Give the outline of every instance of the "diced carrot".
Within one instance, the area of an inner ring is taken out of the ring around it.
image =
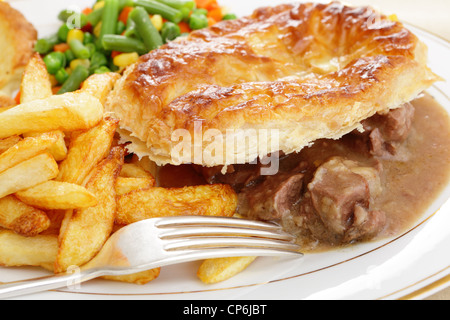
[[[58,92],[61,88],[61,86],[56,86],[52,87],[52,92],[53,94],[57,94]]]
[[[215,9],[214,9],[208,12],[208,17],[212,18],[217,22],[221,21],[223,17],[222,13],[222,9],[220,7]]]
[[[190,33],[191,31],[189,24],[185,22],[181,22],[177,25],[179,25],[181,32],[182,33]]]
[[[88,7],[86,8],[81,12],[86,15],[90,14],[93,10],[92,8]]]
[[[16,104],[20,104],[21,92],[19,91],[16,95],[14,101],[15,99]]]
[[[219,8],[219,6],[217,2],[218,1],[212,1],[206,6],[205,10],[206,9],[209,11]]]
[[[116,51],[112,51],[111,54],[111,58],[114,58],[119,55],[123,53],[122,52]]]
[[[121,12],[118,20],[122,22],[126,25],[128,20],[128,17],[130,13],[133,9],[133,7],[125,7]]]
[[[207,9],[208,11],[208,7],[215,6],[213,5],[217,4],[217,0],[195,0],[196,3],[198,8]]]
[[[218,22],[214,19],[215,18],[210,17],[208,17],[208,26],[212,26]]]
[[[60,43],[55,45],[53,50],[59,52],[65,52],[70,49],[70,46],[66,43]]]

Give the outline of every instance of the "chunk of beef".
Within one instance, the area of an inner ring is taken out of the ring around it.
[[[408,137],[412,127],[412,123],[415,115],[415,110],[412,104],[406,103],[401,107],[391,111],[385,115],[380,115],[378,114],[362,122],[364,133],[356,133],[366,139],[370,154],[377,157],[387,157],[395,154],[399,143],[404,142]]]
[[[321,165],[317,170],[312,181],[308,186],[306,194],[300,204],[295,220],[300,227],[309,230],[314,238],[334,244],[345,243],[357,240],[371,238],[382,230],[386,222],[386,218],[383,212],[370,210],[371,200],[381,191],[381,183],[376,169],[372,168],[362,167],[355,162],[336,157]]]
[[[286,172],[281,172],[272,176],[266,176],[262,182],[247,186],[238,194],[239,202],[239,213],[247,216],[250,218],[260,220],[276,220],[281,219],[287,215],[291,214],[297,204],[301,199],[304,187],[304,171],[307,164],[302,162],[298,166],[291,170]]]

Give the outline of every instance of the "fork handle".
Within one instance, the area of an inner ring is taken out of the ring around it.
[[[74,272],[63,273],[51,276],[27,280],[0,285],[0,299],[4,299],[16,297],[30,294],[39,293],[44,291],[65,288],[63,287],[75,286],[84,282],[91,280],[100,276],[96,269],[91,269],[73,273]]]

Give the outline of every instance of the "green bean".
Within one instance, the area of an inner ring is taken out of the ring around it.
[[[108,60],[104,54],[100,52],[95,52],[92,56],[90,60],[90,70],[91,72],[94,71],[99,68],[108,64]]]
[[[57,73],[59,69],[64,68],[66,64],[66,59],[64,53],[60,52],[51,52],[43,58],[43,60],[46,66],[49,73],[53,75]]]
[[[98,43],[102,45],[102,40],[104,35],[111,34],[115,34],[117,29],[117,25],[119,13],[119,0],[105,0],[104,10],[102,16],[102,22],[100,34],[98,38]]]
[[[142,7],[150,14],[158,14],[167,20],[173,22],[177,24],[182,21],[183,17],[183,13],[179,10],[173,8],[159,2],[151,0],[138,0],[134,3],[138,6]]]
[[[186,8],[192,10],[194,10],[196,6],[196,5],[195,1],[191,1],[173,0],[155,0],[163,4],[179,10],[183,9],[181,8]]]
[[[70,41],[69,46],[72,51],[77,58],[80,59],[87,59],[89,58],[91,54],[89,49],[85,46],[83,44],[80,40],[75,39]]]
[[[177,24],[170,22],[165,22],[163,26],[161,31],[161,35],[163,39],[164,42],[166,43],[175,39],[182,34],[179,26]]]
[[[58,15],[58,19],[63,22],[65,23],[75,12],[75,11],[68,9],[64,9],[66,10],[62,10]]]
[[[60,42],[59,38],[57,34],[56,34],[49,37],[40,39],[36,42],[34,49],[37,52],[43,55],[47,54],[48,53],[53,50],[53,47]]]
[[[131,19],[135,22],[138,33],[142,39],[148,52],[149,51],[156,49],[162,45],[163,41],[161,36],[158,30],[156,29],[151,21],[147,12],[143,7],[137,7],[130,12]]]
[[[94,27],[101,21],[103,13],[104,8],[103,7],[93,11],[87,15],[87,21],[92,25],[90,26]]]
[[[119,35],[104,35],[102,44],[105,50],[109,50],[118,51],[126,53],[133,52],[137,52],[141,55],[147,53],[148,51],[144,43],[140,40]]]
[[[130,18],[132,17],[128,17],[127,22],[127,26],[125,31],[124,36],[129,37],[135,37],[139,38],[139,36],[136,29],[136,25],[134,21]]]
[[[121,35],[126,29],[126,26],[122,21],[118,21],[115,34]]]
[[[94,43],[88,43],[84,46],[89,50],[89,57],[93,57],[92,56],[96,51],[96,47]]]
[[[58,14],[58,19],[63,22],[76,28],[81,28],[85,26],[89,21],[87,15],[84,14],[79,12],[75,12],[74,10],[67,9],[62,11]]]
[[[119,0],[119,6],[120,10],[122,10],[126,7],[134,7],[135,2],[133,1],[135,0]]]
[[[78,65],[72,72],[65,82],[64,83],[61,88],[58,92],[58,94],[62,94],[68,92],[72,92],[79,89],[82,82],[86,80],[89,76],[89,70],[85,67],[81,65]]]
[[[201,14],[192,14],[191,18],[190,19],[189,25],[192,30],[196,30],[201,29],[208,27],[208,19],[205,15]]]

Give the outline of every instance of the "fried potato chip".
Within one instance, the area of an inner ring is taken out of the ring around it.
[[[101,160],[107,156],[110,150],[115,132],[118,125],[118,120],[107,118],[93,128],[85,132],[83,132],[72,138],[66,159],[60,163],[60,171],[57,180],[82,185],[90,172]]]
[[[136,164],[132,163],[125,163],[122,168],[120,175],[122,177],[139,178],[143,178],[154,179],[151,173],[147,171],[142,167]]]
[[[71,209],[86,208],[94,206],[98,204],[97,198],[92,192],[88,191],[85,187],[70,183],[54,181],[48,181],[29,189],[17,192],[16,197],[25,203],[32,206],[43,209],[55,209],[66,210]]]
[[[47,268],[54,263],[58,250],[58,240],[56,236],[46,235],[38,235],[34,237],[25,237],[17,234],[9,230],[0,230],[0,243],[2,244],[0,247],[0,265],[9,267],[26,266],[37,266]]]
[[[28,205],[19,200],[15,197],[11,195],[0,199],[0,226],[4,228],[9,229],[23,236],[32,237],[46,230],[50,227],[50,220],[44,211],[42,211]]]
[[[227,280],[242,272],[244,270],[257,258],[255,257],[230,257],[226,258],[208,259],[203,261],[201,265],[198,270],[197,275],[200,280],[206,284],[213,284]]]
[[[43,153],[30,159],[22,162],[13,167],[8,169],[0,174],[0,198],[4,197],[22,190],[28,189],[42,183],[55,178],[58,174],[58,165],[52,156],[47,153]]]
[[[22,136],[27,137],[32,137],[37,138],[41,136],[49,135],[53,135],[56,137],[56,141],[46,150],[55,158],[56,161],[61,161],[65,159],[67,155],[67,148],[65,139],[65,135],[62,131],[58,130],[54,131],[53,131],[46,133],[31,133],[25,134]]]
[[[18,135],[13,135],[15,136],[7,137],[9,138],[0,139],[0,154],[1,154],[9,149],[23,139]]]
[[[234,215],[237,207],[237,196],[230,185],[213,185],[188,187],[177,189],[153,188],[142,190],[134,191],[122,196],[118,200],[116,223],[125,225],[151,218],[170,216],[189,215],[220,216],[230,217]]]
[[[45,99],[53,95],[52,91],[52,87],[47,69],[44,62],[41,57],[39,53],[35,53],[30,60],[25,68],[22,78],[20,89],[20,103],[26,103],[34,100]]]
[[[76,92],[53,96],[46,99],[36,100],[27,103],[21,104],[0,114],[0,139],[14,135],[32,132],[47,132],[56,130],[69,131],[89,129],[99,123],[103,117],[103,106],[98,99],[88,94],[80,92]]]
[[[72,266],[81,266],[88,262],[99,252],[103,245],[109,237],[112,231],[114,223],[116,208],[116,199],[115,184],[124,161],[124,150],[120,147],[116,147],[111,150],[110,155],[96,167],[90,179],[86,185],[86,189],[95,194],[98,200],[98,205],[90,208],[73,210],[70,220],[65,222],[66,225],[62,228],[63,232],[60,237],[60,246],[55,265],[55,270],[57,273],[65,271]]]
[[[29,137],[22,140],[16,144],[0,155],[0,173],[16,165],[37,155],[41,153],[53,145],[58,139],[57,135],[49,133],[50,134],[43,134],[37,137]]]
[[[81,89],[82,92],[88,93],[100,100],[100,102],[104,105],[107,97],[109,93],[113,88],[116,81],[120,78],[120,74],[113,72],[109,72],[111,73],[95,74],[91,75],[90,77],[83,82]]]
[[[136,190],[147,189],[155,186],[155,179],[151,178],[133,178],[119,177],[116,182],[116,190],[117,196],[121,196]]]
[[[102,277],[103,279],[121,282],[131,283],[140,285],[144,285],[154,280],[159,277],[161,270],[161,268],[156,268],[154,269],[153,269],[134,274],[122,276],[106,276]]]

